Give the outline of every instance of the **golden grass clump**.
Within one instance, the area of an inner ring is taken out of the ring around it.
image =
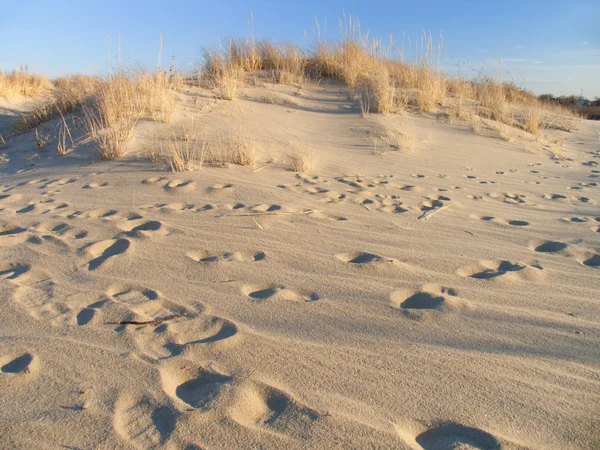
[[[15,70],[7,73],[0,71],[0,98],[4,98],[9,99],[20,96],[27,97],[35,97],[49,94],[52,90],[52,84],[50,80],[42,75],[30,74],[26,68],[19,71]]]
[[[307,146],[303,145],[299,142],[294,142],[290,144],[289,149],[286,153],[287,158],[289,166],[289,169],[295,172],[309,172],[312,168],[313,163],[312,152],[311,148]]]
[[[527,111],[525,116],[524,127],[526,131],[534,135],[538,135],[543,127],[541,112],[538,109],[530,108]]]
[[[413,136],[406,132],[401,130],[394,134],[394,145],[397,149],[399,151],[403,153],[407,153],[412,152],[413,148]]]
[[[168,165],[173,172],[193,171],[201,168],[208,153],[208,144],[206,139],[200,135],[198,127],[198,122],[192,118],[182,126],[180,136],[176,136],[175,132],[167,139],[160,141],[160,157],[165,159]]]
[[[471,117],[472,128],[475,133],[479,134],[481,130],[481,119],[478,115],[474,114],[472,114]]]
[[[219,98],[227,100],[233,100],[237,95],[243,86],[244,82],[244,66],[240,59],[242,57],[236,54],[228,59],[226,54],[225,56],[213,50],[205,50],[204,55],[204,78],[207,79],[209,87],[214,90]]]
[[[133,136],[133,130],[144,107],[134,79],[126,74],[119,74],[109,78],[99,89],[91,105],[84,107],[85,125],[95,142],[102,159],[109,160],[121,157],[124,153],[124,143],[130,140]]]

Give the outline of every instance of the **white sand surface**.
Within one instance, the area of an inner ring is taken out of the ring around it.
[[[430,115],[364,118],[337,84],[306,87],[293,105],[260,102],[265,92],[290,97],[294,88],[277,86],[247,88],[236,102],[210,100],[193,90],[183,94],[174,125],[141,122],[126,158],[104,163],[85,145],[60,159],[50,145],[38,149],[32,133],[7,139],[9,162],[0,167],[0,440],[2,448],[107,448],[232,449],[236,448],[537,449],[591,449],[600,447],[600,122],[576,120],[576,132],[551,131],[564,138],[561,160],[524,150],[523,139],[505,143],[488,130],[477,136],[467,124],[447,124]],[[266,161],[258,167],[204,167],[196,172],[172,173],[156,168],[144,156],[150,133],[163,134],[195,113],[208,134],[240,125],[254,137]],[[314,165],[308,173],[290,172],[282,161],[291,137],[310,147]],[[414,137],[412,153],[388,151],[368,137],[400,126]],[[123,321],[147,321],[183,315],[155,325],[119,325]],[[418,220],[425,212],[446,206],[424,220]]]

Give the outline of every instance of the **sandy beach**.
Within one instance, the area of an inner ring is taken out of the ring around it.
[[[572,131],[547,129],[547,141],[561,138],[557,151],[519,129],[509,143],[484,124],[477,134],[468,121],[448,122],[442,110],[398,115],[366,114],[339,81],[327,80],[295,86],[266,82],[247,84],[233,102],[216,98],[211,91],[192,85],[178,91],[173,118],[169,124],[139,119],[125,157],[103,162],[89,142],[72,148],[64,158],[57,155],[56,119],[28,132],[6,137],[0,181],[0,437],[1,448],[108,448],[229,449],[240,448],[517,449],[598,449],[600,406],[600,271],[600,123],[571,117]],[[256,164],[205,164],[198,170],[174,173],[147,158],[158,141],[192,125],[213,147],[233,132],[256,148]],[[287,160],[300,142],[311,161],[306,171],[292,170]],[[1,101],[0,113],[6,126],[16,117],[17,101]],[[410,137],[412,151],[405,152],[389,137],[399,132]],[[74,141],[85,135],[82,127],[71,126]]]

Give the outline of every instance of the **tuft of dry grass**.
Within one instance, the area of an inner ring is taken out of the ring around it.
[[[290,143],[289,148],[286,154],[289,169],[295,172],[308,172],[312,169],[313,161],[311,147],[304,145],[298,141],[294,141]]]
[[[26,67],[19,71],[14,70],[8,73],[0,72],[0,98],[4,98],[8,99],[19,96],[30,97],[36,97],[49,94],[52,90],[52,84],[49,79],[43,76],[29,73]]]
[[[534,135],[539,135],[540,131],[542,127],[542,118],[539,110],[531,108],[529,108],[524,118],[524,127],[526,131]]]
[[[294,106],[298,106],[299,104],[296,100],[291,98],[279,96],[274,94],[269,94],[271,95],[264,96],[262,99],[263,102],[269,104],[282,105]]]
[[[492,120],[489,120],[485,122],[489,126],[499,134],[502,139],[508,142],[512,142],[514,139],[514,128],[511,126],[504,123]]]
[[[474,114],[472,114],[471,117],[472,128],[475,133],[479,134],[481,130],[481,119],[478,115]]]
[[[174,131],[170,138],[160,142],[160,154],[166,161],[173,172],[178,172],[199,170],[202,166],[208,153],[208,144],[206,139],[200,136],[197,126],[197,122],[192,120],[182,128],[182,135],[178,137]]]
[[[399,151],[403,153],[407,153],[412,152],[413,148],[413,136],[405,131],[398,131],[394,136],[394,145],[397,149]]]

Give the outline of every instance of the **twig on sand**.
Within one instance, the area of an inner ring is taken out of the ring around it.
[[[187,313],[182,313],[177,315],[169,316],[164,318],[147,321],[122,321],[117,324],[121,325],[155,325],[160,324],[164,322],[173,320],[187,316]]]
[[[426,211],[421,215],[418,218],[418,220],[426,220],[428,219],[435,214],[445,209],[449,208],[453,205],[450,202],[450,204],[431,210]]]
[[[252,219],[259,229],[262,229],[260,230],[264,229],[263,226],[261,226],[254,218]]]

